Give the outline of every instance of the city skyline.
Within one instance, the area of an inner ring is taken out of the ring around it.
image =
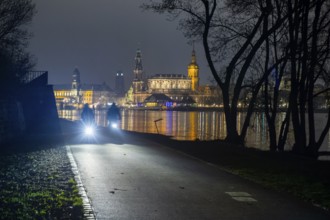
[[[81,73],[81,82],[92,83],[99,83],[106,82],[113,88],[116,71],[122,71],[125,75],[125,81],[129,83],[133,79],[134,60],[137,49],[141,50],[145,77],[157,74],[187,74],[187,67],[190,62],[193,47],[178,29],[176,21],[167,21],[165,16],[144,11],[138,6],[149,1],[141,0],[136,1],[128,0],[121,1],[115,0],[110,2],[103,0],[92,2],[85,0],[73,0],[69,2],[63,0],[48,2],[40,0],[33,0],[38,11],[30,25],[30,30],[33,34],[30,43],[29,50],[37,59],[36,70],[49,70],[49,84],[58,84],[70,82],[73,70],[77,67]],[[208,69],[201,46],[196,42],[195,48],[198,64],[200,68],[201,84],[207,84],[211,76]]]

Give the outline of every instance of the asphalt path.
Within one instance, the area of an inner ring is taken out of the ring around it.
[[[221,170],[217,167],[171,149],[159,143],[152,142],[136,136],[132,137],[123,131],[99,136],[95,140],[89,141],[81,138],[73,137],[68,143],[78,168],[80,177],[89,197],[97,219],[136,219],[140,220],[151,219],[174,219],[183,220],[200,219],[242,220],[246,219],[251,220],[271,220],[275,219],[282,220],[305,220],[330,219],[329,213],[285,194],[271,191],[251,182]]]

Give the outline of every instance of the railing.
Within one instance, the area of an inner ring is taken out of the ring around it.
[[[21,83],[26,84],[28,84],[34,80],[42,76],[46,77],[47,80],[48,76],[48,71],[32,71],[28,72],[24,75],[23,75],[21,79]]]

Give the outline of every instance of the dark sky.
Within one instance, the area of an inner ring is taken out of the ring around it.
[[[139,47],[142,52],[142,60],[145,73],[149,75],[166,73],[187,74],[187,67],[191,58],[192,45],[188,44],[181,31],[177,29],[177,22],[165,20],[167,16],[143,11],[139,6],[148,0],[56,0],[52,1],[38,0],[33,0],[36,4],[38,11],[30,26],[33,36],[30,42],[29,51],[36,56],[38,64],[36,70],[49,70],[49,84],[70,83],[73,70],[77,66],[81,74],[82,83],[100,83],[105,82],[113,87],[114,75],[119,69],[124,72],[126,80],[130,82],[133,73],[135,52]],[[210,76],[201,46],[196,44],[195,48],[201,76],[202,84],[208,83]]]

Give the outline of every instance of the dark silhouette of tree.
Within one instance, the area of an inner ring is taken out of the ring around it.
[[[326,80],[329,76],[329,68],[327,67],[330,57],[330,5],[329,1],[322,0],[287,1],[287,8],[289,13],[288,22],[288,42],[291,83],[290,104],[292,108],[292,123],[294,132],[295,142],[293,149],[296,153],[317,157],[317,153],[329,130],[330,126],[330,109],[328,109],[328,115],[325,126],[322,130],[320,137],[317,139],[315,131],[315,116],[314,101],[315,97],[329,90],[329,87],[320,92],[315,92],[315,83],[320,80]],[[294,7],[300,10],[292,11]]]
[[[227,129],[227,140],[234,143],[243,144],[256,103],[263,106],[268,124],[270,140],[270,150],[283,152],[291,121],[293,127],[295,142],[293,148],[294,152],[315,156],[329,131],[330,123],[330,109],[328,110],[326,124],[318,138],[315,134],[315,114],[314,103],[315,97],[329,92],[330,14],[330,2],[326,0],[228,0],[224,1],[210,0],[169,0],[155,1],[151,0],[149,4],[144,4],[142,8],[160,13],[168,13],[171,19],[180,19],[179,25],[188,39],[202,42],[205,54],[211,73],[222,92]],[[238,105],[243,93],[248,94],[249,98],[244,100],[247,106],[246,116],[240,131],[238,131],[237,122]],[[278,117],[279,104],[282,99],[289,103],[277,135],[275,122]],[[280,84],[284,82],[284,78],[289,78],[290,85],[286,92],[281,91]],[[316,81],[323,81],[325,88],[321,91],[314,90]]]
[[[243,144],[249,125],[251,116],[254,110],[256,100],[261,87],[273,68],[271,66],[259,75],[255,75],[251,67],[259,58],[264,53],[262,49],[269,36],[284,23],[287,17],[273,16],[273,23],[269,22],[272,13],[276,13],[277,8],[273,6],[271,0],[262,1],[254,0],[249,1],[237,0],[230,0],[223,2],[212,0],[195,0],[191,1],[185,0],[164,0],[159,3],[152,1],[148,4],[143,5],[143,8],[155,11],[159,13],[167,12],[174,18],[181,16],[180,26],[185,33],[186,38],[202,40],[204,52],[212,74],[215,80],[221,89],[223,98],[224,110],[226,118],[227,133],[226,140],[234,143]],[[238,106],[243,89],[249,87],[250,89],[250,98],[248,103],[246,116],[244,120],[242,128],[238,132],[237,122]],[[251,75],[254,80],[250,83]]]
[[[34,5],[31,0],[1,0],[0,3],[0,82],[9,85],[7,83],[18,84],[21,76],[33,67],[34,63],[32,57],[26,50],[27,45],[30,35],[26,27],[32,19],[36,11]]]

